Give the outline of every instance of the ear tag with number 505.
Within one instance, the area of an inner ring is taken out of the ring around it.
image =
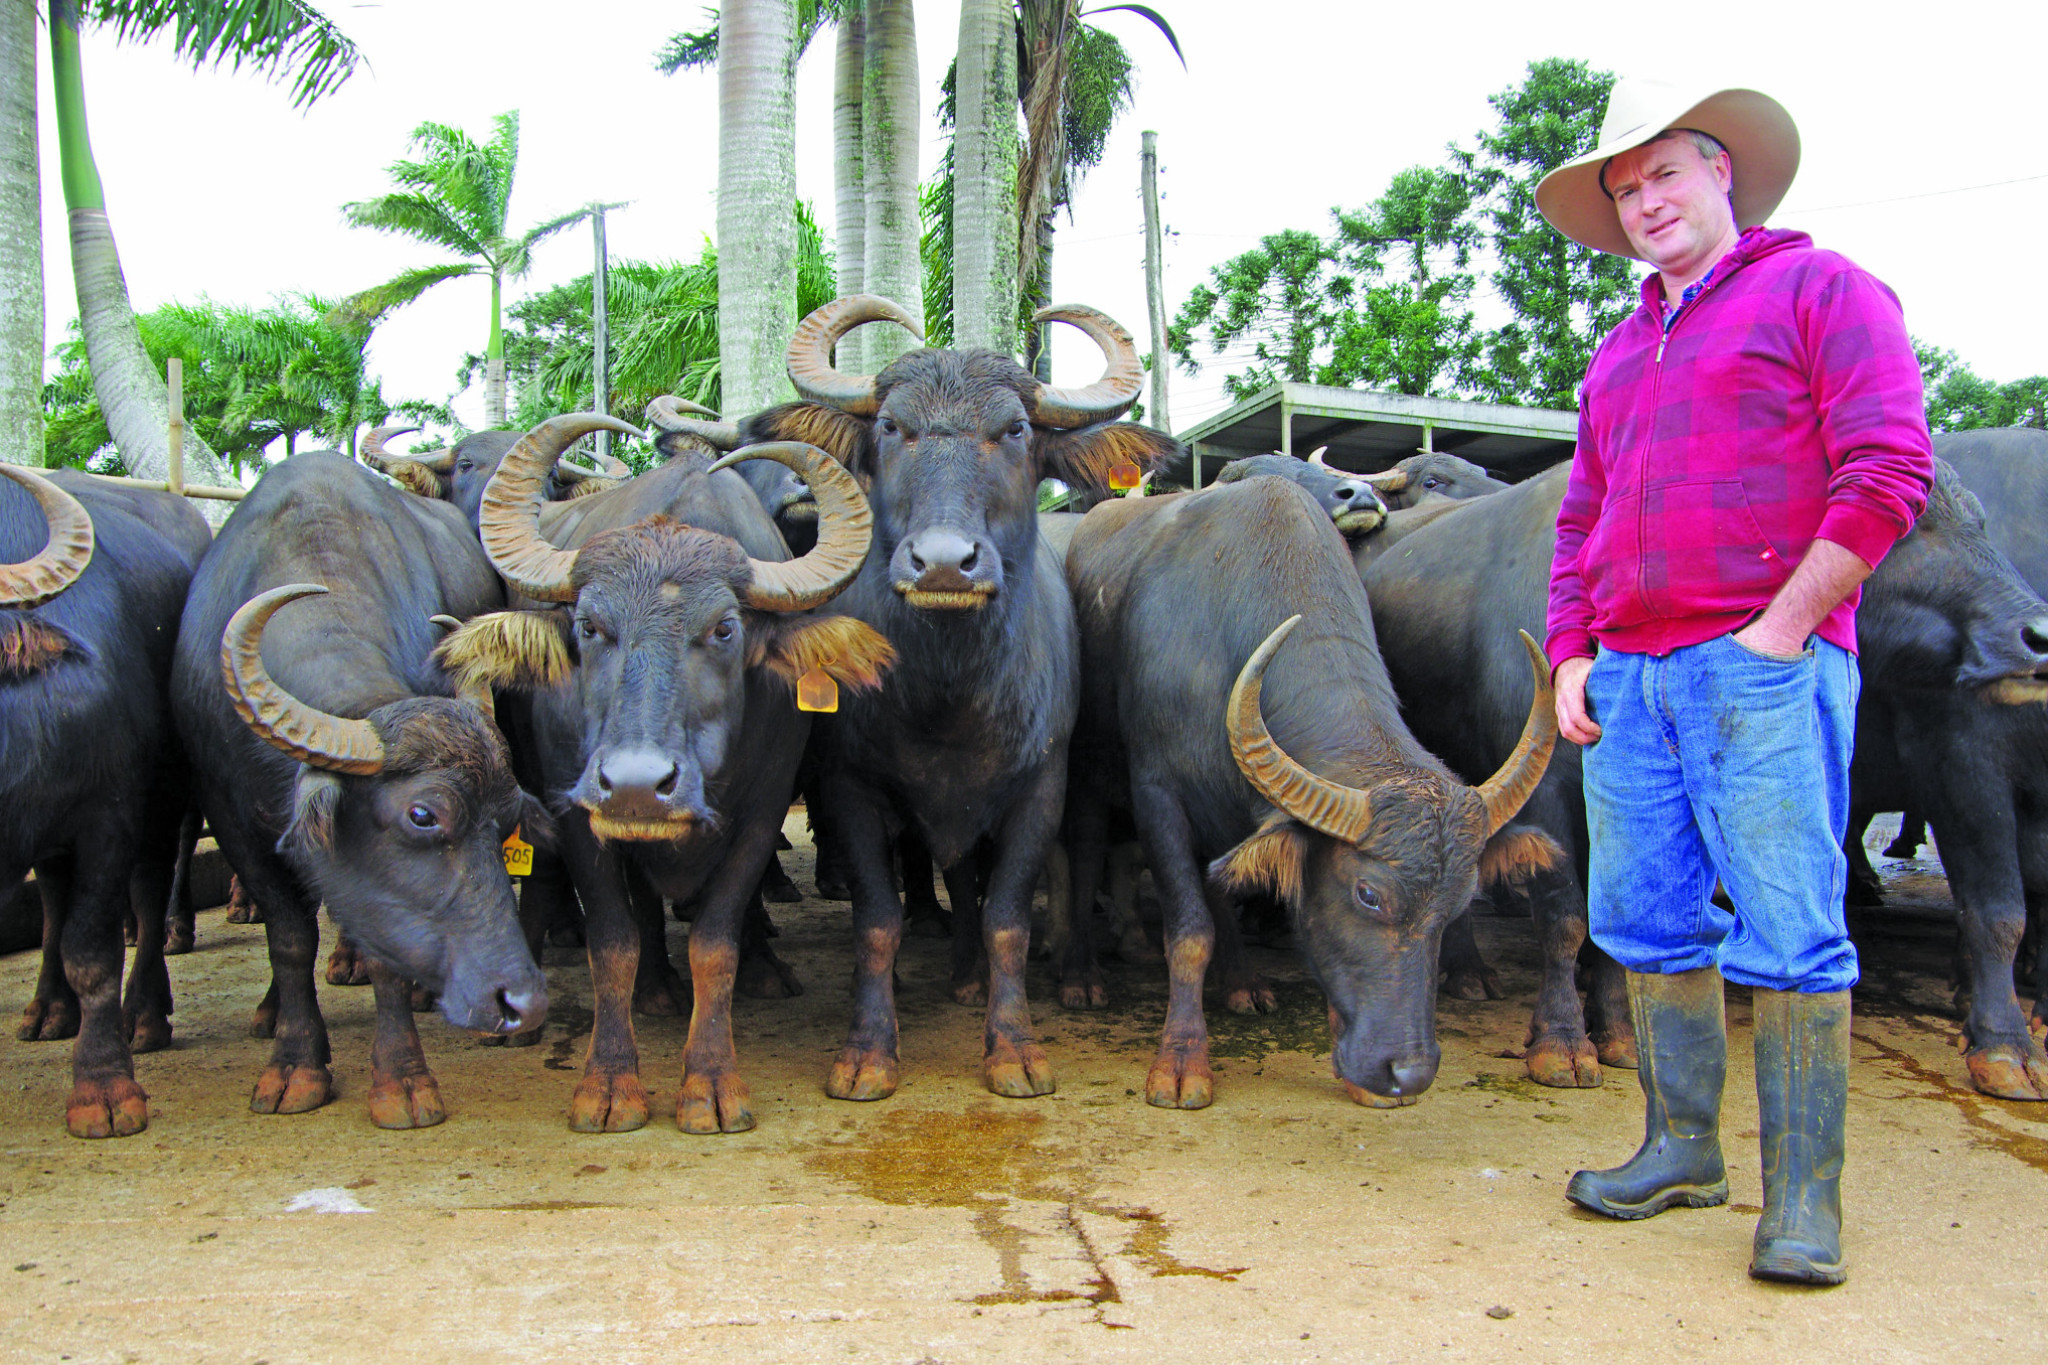
[[[534,846],[522,840],[520,828],[516,826],[511,835],[504,841],[501,849],[504,865],[508,875],[520,877],[532,875],[535,853]]]
[[[806,712],[835,713],[838,707],[838,690],[836,681],[821,668],[813,668],[801,676],[797,685],[797,705],[799,710]]]
[[[1113,490],[1122,491],[1136,488],[1142,480],[1142,471],[1138,465],[1127,460],[1112,466],[1109,475],[1109,485]]]

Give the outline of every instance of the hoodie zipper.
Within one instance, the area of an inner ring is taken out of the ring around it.
[[[1662,619],[1663,614],[1655,609],[1648,594],[1645,579],[1648,461],[1652,441],[1644,440],[1638,473],[1638,518],[1637,533],[1638,595],[1645,615]],[[1653,381],[1650,406],[1653,426],[1661,395],[1662,373],[1661,364],[1670,335],[1688,313],[1718,285],[1719,280],[1709,280],[1703,288],[1690,299],[1684,299],[1668,322],[1659,317],[1660,338],[1653,362]]]

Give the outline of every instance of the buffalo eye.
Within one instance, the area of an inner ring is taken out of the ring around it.
[[[588,641],[595,640],[600,636],[600,631],[594,622],[586,618],[577,620],[576,631],[579,638]]]
[[[423,831],[433,830],[439,827],[438,816],[429,808],[420,804],[414,804],[408,808],[406,815],[409,823],[413,828]]]
[[[1440,482],[1437,478],[1432,476],[1425,479],[1422,486],[1426,489],[1433,489],[1439,486]]]
[[[1355,898],[1360,907],[1370,913],[1377,914],[1383,913],[1382,901],[1377,891],[1365,882],[1361,881],[1356,884],[1354,891]]]
[[[900,429],[897,423],[891,418],[880,418],[879,426],[882,433],[889,435],[899,434]]]
[[[473,462],[465,459],[458,463],[457,468],[463,472],[473,472],[475,466]]]
[[[1028,423],[1023,419],[1017,419],[1010,424],[1007,431],[1007,435],[1012,438],[1022,438],[1027,430]]]
[[[726,619],[719,622],[711,631],[711,638],[720,643],[728,643],[733,639],[736,633],[736,625],[732,620]]]

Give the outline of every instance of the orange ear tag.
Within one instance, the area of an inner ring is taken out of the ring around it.
[[[800,711],[807,712],[834,713],[838,708],[838,686],[832,676],[820,668],[813,668],[801,676],[797,685],[797,706]]]
[[[504,842],[501,849],[504,865],[509,876],[522,877],[532,875],[535,852],[534,846],[521,839],[519,826]]]
[[[1112,490],[1123,491],[1137,487],[1142,479],[1142,470],[1134,462],[1124,461],[1113,466],[1109,473],[1109,485]]]

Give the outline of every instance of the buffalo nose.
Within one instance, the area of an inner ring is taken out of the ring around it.
[[[937,530],[920,535],[907,546],[911,569],[916,574],[918,587],[930,590],[959,590],[969,587],[970,576],[979,562],[979,546],[972,540],[949,530]]]
[[[545,992],[537,990],[508,991],[500,989],[495,999],[502,1018],[497,1027],[499,1032],[509,1034],[525,1031],[544,1019],[547,1005]]]
[[[1367,490],[1365,485],[1361,483],[1347,480],[1338,484],[1333,491],[1333,496],[1339,500],[1348,502],[1364,495]]]
[[[2022,645],[2039,659],[2048,657],[2048,617],[2038,617],[2023,624],[2021,628]]]
[[[1395,1062],[1390,1069],[1396,1094],[1404,1096],[1417,1095],[1428,1089],[1433,1082],[1437,1069],[1437,1061],[1426,1058],[1415,1058]]]
[[[653,751],[636,749],[615,751],[601,760],[596,778],[605,800],[621,799],[659,804],[675,792],[679,774],[677,764],[665,755]]]

